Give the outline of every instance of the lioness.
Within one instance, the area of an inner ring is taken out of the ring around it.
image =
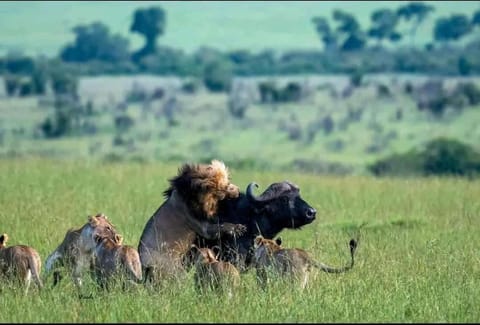
[[[97,281],[102,288],[109,289],[110,283],[118,278],[122,283],[124,288],[126,288],[127,281],[134,283],[139,283],[142,279],[142,271],[139,254],[136,249],[131,246],[123,245],[123,237],[120,235],[116,235],[114,240],[96,235],[95,240],[97,244],[95,251],[96,251],[95,264],[95,273]]]
[[[208,289],[218,290],[220,292],[227,291],[230,296],[232,295],[232,290],[240,285],[240,276],[239,272],[235,266],[229,262],[219,261],[212,250],[209,248],[199,248],[195,245],[191,245],[195,255],[196,251],[194,280],[197,291],[202,292]]]
[[[62,242],[47,258],[45,264],[45,270],[48,275],[55,266],[63,266],[69,271],[75,284],[80,287],[82,283],[82,275],[88,268],[92,273],[94,270],[94,252],[96,245],[94,240],[94,236],[99,235],[105,238],[109,238],[114,239],[117,232],[113,224],[109,221],[107,216],[102,213],[92,216],[88,216],[88,221],[81,228],[68,230]],[[60,272],[57,268],[54,273],[54,287],[61,279]]]
[[[300,287],[303,289],[307,286],[309,272],[313,266],[327,273],[341,273],[350,270],[354,264],[354,256],[357,245],[357,241],[353,239],[350,240],[350,244],[351,261],[349,265],[339,268],[335,268],[313,260],[305,250],[298,248],[281,248],[281,237],[275,240],[267,239],[262,236],[256,236],[254,245],[255,251],[254,255],[257,274],[257,279],[261,287],[265,289],[267,282],[268,272],[272,272],[277,275],[291,277],[296,281],[301,283]]]
[[[25,286],[25,294],[27,294],[29,289],[32,276],[38,288],[44,287],[39,276],[41,269],[41,260],[39,254],[34,248],[24,245],[17,245],[6,247],[5,246],[8,240],[7,234],[2,234],[0,237],[0,275],[8,279],[13,279],[20,280]]]

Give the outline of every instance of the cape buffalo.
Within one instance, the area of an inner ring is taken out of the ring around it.
[[[231,262],[243,272],[251,266],[254,249],[254,240],[256,236],[261,235],[265,238],[272,239],[284,229],[298,229],[305,225],[312,223],[316,217],[316,210],[301,198],[299,187],[288,181],[271,184],[260,196],[253,195],[253,186],[258,187],[256,183],[252,182],[247,186],[246,194],[240,193],[237,198],[228,199],[220,202],[218,214],[218,223],[227,222],[246,225],[247,229],[245,233],[239,236],[228,237],[222,236],[218,239],[210,240],[199,235],[196,239],[196,245],[200,247],[209,247],[213,249],[220,249],[219,259]],[[192,257],[190,253],[185,256],[184,261],[187,265],[191,264]]]

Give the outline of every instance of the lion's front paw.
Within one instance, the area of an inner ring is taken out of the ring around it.
[[[241,224],[236,224],[234,229],[235,235],[236,235],[240,236],[247,232],[247,227],[245,225]]]

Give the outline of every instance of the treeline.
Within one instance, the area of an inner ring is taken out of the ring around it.
[[[268,49],[255,53],[246,49],[223,52],[213,48],[203,47],[191,54],[165,45],[158,46],[157,41],[166,31],[166,12],[159,6],[136,9],[129,32],[141,34],[145,39],[144,47],[132,52],[128,39],[118,34],[112,34],[107,26],[100,22],[77,26],[72,29],[75,38],[73,42],[64,46],[55,58],[36,58],[10,54],[0,59],[0,73],[7,76],[28,76],[32,81],[24,83],[22,92],[42,93],[41,80],[46,75],[50,76],[53,70],[61,70],[75,75],[132,74],[145,73],[163,75],[194,76],[202,79],[210,90],[217,91],[228,89],[230,77],[235,76],[300,74],[373,73],[423,73],[433,75],[475,75],[480,73],[480,38],[475,37],[480,25],[480,9],[471,15],[459,14],[437,18],[432,34],[432,41],[425,45],[415,47],[415,38],[418,27],[431,17],[434,7],[420,2],[408,2],[396,9],[378,9],[371,14],[371,27],[362,28],[354,15],[342,10],[334,10],[331,24],[328,17],[312,17],[312,23],[323,46],[323,50],[276,52]],[[401,23],[410,25],[403,33],[396,30]]]

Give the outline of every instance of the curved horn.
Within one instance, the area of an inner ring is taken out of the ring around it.
[[[246,195],[249,200],[253,202],[261,202],[253,193],[253,187],[254,185],[257,189],[259,187],[257,183],[253,182],[251,182],[247,187],[246,191]]]

